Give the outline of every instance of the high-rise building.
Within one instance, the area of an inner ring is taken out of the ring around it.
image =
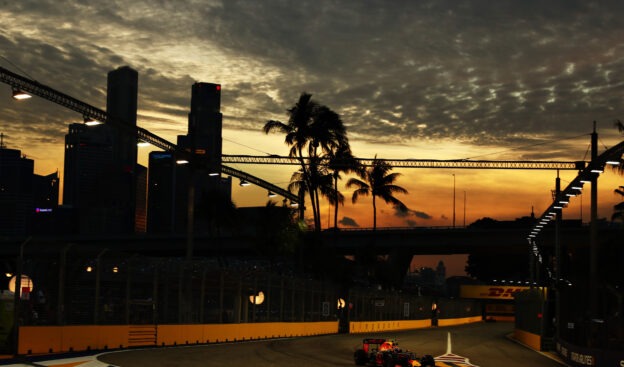
[[[188,189],[188,170],[183,167],[178,167],[174,154],[170,152],[154,151],[149,154],[148,191],[147,232],[154,233],[184,233],[186,226],[187,206],[187,202],[183,200],[188,197],[183,193]]]
[[[0,236],[5,235],[21,235],[29,232],[32,214],[34,209],[33,186],[34,161],[21,156],[21,151],[17,150],[0,147]]]
[[[46,228],[53,227],[53,217],[58,206],[59,186],[58,173],[54,173],[44,176],[34,174],[34,161],[21,156],[20,150],[8,149],[0,146],[0,236],[9,235],[24,235],[45,232]]]
[[[111,190],[114,194],[112,204],[121,233],[131,233],[135,231],[137,195],[137,179],[138,175],[137,164],[137,136],[128,132],[136,129],[138,90],[138,72],[127,66],[123,66],[108,73],[107,90],[107,113],[110,118],[117,119],[119,124],[130,127],[125,131],[119,128],[112,129],[114,134],[113,145],[113,156],[115,168],[113,184]]]
[[[136,193],[135,216],[135,233],[145,233],[147,230],[147,182],[148,177],[147,168],[141,165],[137,164],[135,169],[136,185]]]
[[[113,140],[109,125],[88,126],[84,124],[75,123],[69,125],[69,131],[65,138],[64,177],[63,204],[75,208],[88,208],[101,205],[107,201],[101,196],[106,195],[108,186],[106,183],[113,171]]]
[[[231,201],[231,177],[224,178],[220,176],[222,145],[222,116],[220,109],[221,85],[208,83],[196,83],[192,86],[191,109],[189,114],[188,131],[187,135],[179,135],[177,142],[178,146],[194,154],[189,165],[176,165],[176,158],[170,152],[152,152],[149,159],[148,218],[148,232],[173,233],[182,233],[188,230],[187,224],[189,201],[189,192],[193,193],[193,207],[201,214],[203,206],[210,201],[210,197],[216,195]],[[198,233],[202,228],[196,225],[193,230]]]
[[[34,211],[32,227],[32,233],[42,234],[57,233],[62,233],[62,224],[58,210],[59,194],[59,180],[58,171],[51,174],[43,176],[35,174],[33,177],[33,197]]]
[[[131,127],[126,132],[121,129],[113,129],[114,143],[113,148],[114,158],[120,166],[121,172],[133,172],[137,159],[137,137],[127,132],[136,127],[137,119],[138,79],[138,72],[127,66],[124,66],[108,72],[107,91],[107,113],[110,118],[116,119],[118,123]]]
[[[177,142],[180,147],[194,151],[197,156],[201,157],[199,161],[203,163],[205,168],[214,173],[220,172],[222,149],[222,115],[220,110],[221,87],[219,84],[207,83],[196,83],[192,85],[191,108],[188,119],[188,131],[187,135],[180,135]]]
[[[107,113],[112,121],[107,124],[92,126],[80,124],[71,124],[66,138],[65,151],[65,167],[63,204],[76,210],[79,221],[79,233],[132,233],[136,230],[137,202],[145,205],[144,201],[138,200],[137,191],[137,178],[143,170],[136,165],[137,155],[137,146],[136,135],[131,133],[136,125],[136,117],[138,86],[138,72],[128,67],[121,67],[108,73],[107,102]],[[129,129],[119,128],[118,125],[127,125]]]

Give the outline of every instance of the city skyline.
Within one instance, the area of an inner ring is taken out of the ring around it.
[[[623,6],[616,2],[504,3],[490,6],[478,1],[453,2],[373,3],[370,9],[362,4],[322,2],[306,4],[226,2],[200,6],[189,2],[183,7],[163,2],[154,7],[140,2],[81,5],[67,0],[59,5],[45,2],[8,4],[0,11],[8,26],[0,32],[1,65],[98,107],[106,105],[106,72],[127,64],[139,72],[139,125],[171,141],[186,131],[191,85],[196,81],[222,84],[223,154],[287,155],[282,135],[261,133],[262,125],[269,119],[287,120],[286,112],[304,90],[342,116],[355,154],[359,157],[445,159],[537,160],[586,160],[592,121],[597,120],[601,151],[623,139],[613,127],[613,120],[620,119],[624,87],[619,77],[624,69],[624,43],[618,37]],[[484,216],[506,220],[530,214],[532,207],[538,216],[550,203],[556,171],[394,169],[402,174],[397,183],[411,193],[400,198],[411,209],[409,213],[395,213],[391,207],[379,208],[379,226],[428,226],[462,224],[466,209],[466,225]],[[35,173],[47,174],[63,167],[63,138],[70,123],[79,121],[81,116],[37,98],[18,103],[10,99],[10,87],[0,87],[0,114],[5,145],[35,159]],[[367,199],[351,205],[349,191],[342,189],[347,199],[339,214],[343,226],[371,227],[372,207]],[[609,217],[619,198],[612,194],[622,178],[608,171],[599,181],[600,217]],[[285,188],[295,167],[234,166]],[[252,187],[240,188],[234,180],[233,195],[237,206],[265,205],[266,190]],[[583,209],[574,201],[563,216],[588,218],[589,199],[583,199]],[[322,227],[333,226],[333,217],[324,201]],[[146,165],[149,149],[139,148],[139,163]],[[571,181],[576,172],[561,171],[562,182]]]

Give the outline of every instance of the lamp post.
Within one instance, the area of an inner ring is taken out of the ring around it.
[[[463,214],[463,226],[465,229],[466,225],[466,191],[463,191],[464,195],[464,199]]]
[[[555,335],[557,340],[559,340],[561,336],[561,329],[560,325],[562,325],[561,318],[561,305],[562,299],[561,295],[562,289],[562,254],[560,232],[562,217],[562,209],[558,210],[557,211],[555,219],[555,262],[556,260],[555,269],[555,292],[556,297],[555,302]],[[559,171],[557,171],[555,190],[555,200],[559,200],[561,193],[561,186],[559,174]]]
[[[597,317],[598,307],[598,294],[597,290],[598,282],[598,259],[599,253],[597,237],[597,212],[598,190],[597,186],[598,174],[592,174],[590,179],[591,183],[590,224],[590,277],[589,281],[590,309],[591,318]],[[594,120],[593,131],[591,135],[591,161],[592,163],[597,161],[597,142],[596,123]]]
[[[453,212],[452,227],[455,228],[456,214],[456,182],[455,175],[454,173],[452,174],[453,178]]]

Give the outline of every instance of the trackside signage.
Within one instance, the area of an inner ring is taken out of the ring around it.
[[[483,299],[514,300],[514,293],[530,289],[529,287],[519,286],[499,286],[477,285],[462,285],[460,288],[460,298]]]
[[[608,350],[604,350],[581,347],[570,344],[563,341],[558,341],[556,344],[556,349],[559,354],[566,363],[567,365],[576,367],[595,366],[605,366],[624,367],[624,351]]]

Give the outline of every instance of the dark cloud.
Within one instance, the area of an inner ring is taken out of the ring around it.
[[[394,215],[397,217],[402,218],[406,218],[415,217],[415,218],[427,220],[432,219],[432,217],[428,214],[424,212],[420,211],[412,210],[411,209],[403,210],[400,208],[396,206],[393,207],[394,211]]]
[[[311,92],[315,99],[341,114],[352,137],[377,144],[407,144],[415,140],[454,140],[469,144],[510,147],[520,143],[528,145],[554,137],[569,136],[587,132],[591,120],[608,121],[621,117],[624,100],[624,33],[624,3],[617,1],[506,1],[493,3],[479,0],[338,2],[329,0],[271,1],[234,0],[197,2],[193,1],[117,2],[32,0],[6,3],[3,7],[3,28],[0,32],[0,54],[37,80],[101,108],[105,105],[106,72],[124,64],[139,70],[139,106],[146,121],[140,125],[169,138],[185,133],[191,83],[198,80],[224,84],[222,107],[225,122],[233,128],[259,131],[258,122],[283,116],[302,91]],[[73,114],[56,107],[45,113],[17,110],[2,104],[0,120],[8,124],[55,125],[51,133],[59,135]],[[537,159],[575,158],[568,149],[525,153]],[[5,129],[14,136],[21,128],[12,126]],[[2,60],[0,65],[15,70]]]
[[[339,221],[340,224],[347,227],[359,227],[359,225],[355,220],[355,219],[348,217],[345,216],[340,220]]]

